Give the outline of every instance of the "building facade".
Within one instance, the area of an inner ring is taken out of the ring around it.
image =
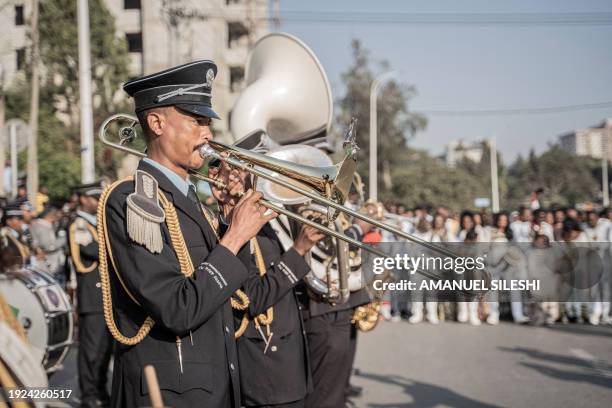
[[[559,136],[560,147],[564,150],[574,155],[581,156],[586,156],[598,159],[606,158],[608,160],[612,160],[612,117],[597,125],[589,128],[579,129],[563,135]]]
[[[268,32],[268,0],[103,0],[114,17],[117,36],[125,38],[130,56],[130,76],[135,77],[152,73],[180,64],[200,59],[211,59],[218,64],[218,72],[213,93],[213,103],[222,120],[215,123],[215,130],[218,135],[229,141],[229,121],[232,107],[243,86],[244,70],[249,49],[259,38]],[[0,63],[5,84],[9,84],[25,65],[28,43],[27,24],[31,11],[31,0],[9,0],[0,9]]]

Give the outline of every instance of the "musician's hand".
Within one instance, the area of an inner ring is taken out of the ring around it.
[[[245,183],[248,173],[231,167],[227,163],[222,162],[219,167],[209,167],[208,174],[210,178],[216,179],[223,183],[226,187],[224,189],[220,189],[211,184],[211,190],[213,195],[218,202],[223,212],[225,218],[229,218],[232,210],[236,205],[245,190]]]
[[[236,255],[241,247],[257,234],[261,227],[279,214],[270,211],[265,207],[257,203],[262,197],[261,192],[253,192],[253,190],[248,190],[242,198],[238,202],[233,209],[229,228],[219,243],[226,247]]]
[[[326,236],[321,231],[313,227],[307,225],[303,225],[300,230],[299,234],[294,242],[293,248],[302,256],[303,256],[319,241]]]

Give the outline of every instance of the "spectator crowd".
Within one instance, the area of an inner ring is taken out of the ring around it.
[[[405,320],[414,324],[426,321],[433,324],[448,319],[477,326],[485,322],[492,325],[499,324],[500,317],[507,317],[518,324],[588,323],[593,325],[610,324],[610,262],[612,247],[612,209],[542,208],[537,198],[529,204],[511,212],[464,211],[456,213],[443,206],[407,208],[403,205],[391,204],[385,205],[384,221],[425,241],[436,243],[478,243],[481,248],[488,246],[488,267],[494,278],[506,279],[524,277],[534,270],[534,265],[545,263],[550,255],[547,251],[551,246],[594,245],[602,264],[602,273],[578,297],[571,294],[565,299],[554,295],[549,299],[533,299],[519,291],[508,291],[509,301],[499,304],[496,291],[489,292],[481,301],[463,301],[459,295],[454,302],[438,302],[435,294],[424,294],[420,291],[392,291],[386,294],[381,313],[387,321],[398,322]],[[372,242],[392,243],[403,240],[383,231]],[[493,264],[503,257],[522,256],[522,261],[505,263],[505,269],[496,268]],[[405,271],[393,271],[397,279],[421,279],[418,274],[410,275]],[[522,253],[515,248],[528,249]]]
[[[494,292],[480,301],[465,301],[458,297],[454,302],[442,301],[438,302],[435,295],[425,296],[418,292],[387,292],[382,307],[382,316],[392,322],[407,321],[414,324],[426,321],[437,325],[443,319],[478,325],[484,322],[495,326],[505,316],[518,324],[548,324],[574,322],[579,323],[587,322],[593,325],[610,324],[610,259],[612,252],[612,238],[612,209],[540,208],[537,198],[529,204],[511,212],[464,211],[455,213],[445,206],[433,207],[419,206],[414,208],[393,204],[385,205],[380,218],[408,233],[431,243],[462,243],[466,242],[488,244],[517,243],[535,248],[545,248],[554,243],[598,243],[604,263],[602,278],[588,291],[588,301],[552,299],[548,302],[536,301],[516,291],[509,292],[510,300],[499,302]],[[23,245],[23,251],[28,250],[27,265],[48,272],[71,294],[75,290],[74,273],[70,270],[72,263],[67,261],[68,247],[66,228],[76,211],[79,198],[75,193],[68,201],[50,205],[46,188],[41,188],[34,205],[29,203],[24,186],[18,192],[17,198],[0,206],[0,227],[5,241],[11,236]],[[374,229],[364,237],[364,242],[372,244],[401,241],[390,233]],[[509,278],[512,274],[511,268],[498,273],[495,277]],[[398,273],[395,278],[419,279]],[[498,254],[497,259],[508,254]],[[538,251],[529,256],[537,257]],[[496,248],[511,248],[503,245]],[[534,260],[528,257],[527,262]]]

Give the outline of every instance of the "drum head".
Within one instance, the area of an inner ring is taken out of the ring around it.
[[[11,276],[15,277],[0,279],[0,288],[3,292],[7,302],[13,310],[18,320],[25,330],[31,347],[33,356],[48,369],[52,369],[61,363],[72,340],[72,330],[73,324],[70,303],[64,292],[52,277],[43,272],[31,270],[22,270]]]

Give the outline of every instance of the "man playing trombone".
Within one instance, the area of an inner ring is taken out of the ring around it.
[[[211,105],[212,84],[217,72],[217,66],[212,61],[198,61],[130,81],[124,85],[124,90],[134,99],[136,112],[144,134],[148,157],[142,160],[134,177],[114,184],[102,195],[98,215],[100,243],[100,269],[107,326],[117,341],[113,380],[112,405],[116,407],[149,406],[149,394],[143,374],[144,367],[149,364],[155,366],[165,405],[175,407],[240,407],[238,367],[234,335],[231,305],[244,308],[250,300],[239,290],[250,274],[236,254],[265,224],[277,215],[256,204],[262,195],[249,191],[233,206],[231,221],[223,237],[219,239],[213,218],[202,208],[188,174],[204,165],[200,150],[213,138],[210,127],[212,118],[218,118]],[[221,176],[230,193],[241,181],[228,171]],[[237,297],[229,299],[236,292]]]
[[[249,270],[250,276],[243,284],[242,289],[250,299],[249,307],[244,310],[234,310],[243,407],[277,407],[295,408],[304,407],[304,399],[312,387],[306,341],[301,314],[293,287],[309,272],[310,268],[304,257],[318,240],[323,238],[323,233],[312,227],[302,225],[294,242],[288,230],[276,220],[272,220],[240,251],[239,256]],[[234,198],[217,190],[214,195],[225,211],[221,219],[228,219]],[[230,171],[224,163],[222,167],[209,169],[209,177]],[[248,186],[251,179],[243,172],[242,177]],[[250,142],[242,140],[242,144]]]

